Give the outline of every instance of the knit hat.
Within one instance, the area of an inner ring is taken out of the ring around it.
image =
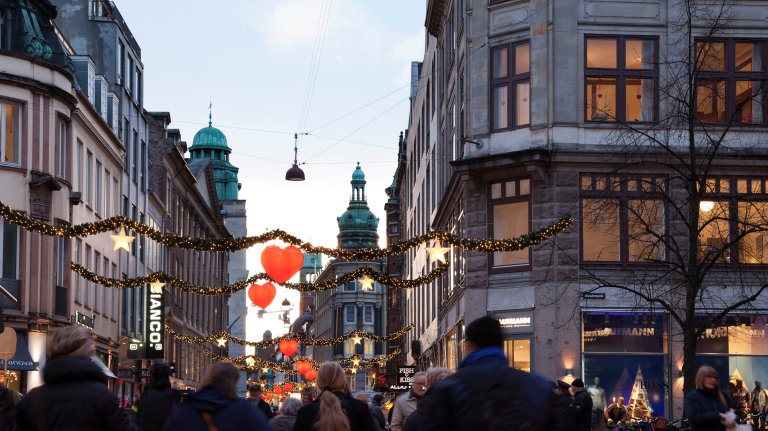
[[[494,346],[499,347],[503,346],[503,342],[500,324],[498,320],[487,316],[483,316],[469,323],[466,329],[466,339],[471,342],[479,348]]]
[[[571,386],[572,386],[580,388],[584,388],[584,384],[582,380],[580,378],[576,378],[571,384]]]
[[[564,389],[568,389],[571,385],[561,380],[557,380],[556,382],[556,386],[561,388]]]

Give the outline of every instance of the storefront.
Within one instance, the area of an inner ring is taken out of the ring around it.
[[[4,360],[0,357],[0,383],[9,388],[19,393],[23,393],[27,382],[27,372],[38,370],[29,352],[27,332],[16,332],[16,342],[15,355],[8,360],[7,368]]]
[[[664,416],[669,404],[668,381],[667,353],[668,335],[668,320],[666,315],[661,313],[645,313],[637,311],[611,311],[587,311],[582,313],[582,366],[584,381],[593,400],[593,408],[597,410],[613,402],[619,397],[623,397],[633,417],[649,418],[652,413]]]
[[[765,385],[768,381],[768,339],[766,335],[768,327],[768,312],[763,313],[731,315],[726,317],[722,325],[706,329],[699,338],[697,348],[696,367],[706,364],[715,368],[719,373],[721,386],[726,389],[729,383],[735,384],[737,380],[741,380],[746,388],[751,392],[754,388],[755,381],[761,382]],[[707,326],[706,322],[710,316],[702,315],[697,318],[698,327]]]
[[[519,311],[497,312],[492,316],[500,321],[504,342],[503,347],[509,362],[509,366],[523,371],[532,372],[532,354],[531,345],[534,330],[532,310]]]

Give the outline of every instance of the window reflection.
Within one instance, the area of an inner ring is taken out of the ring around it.
[[[762,56],[761,45],[759,44],[747,42],[737,42],[735,45],[735,70],[742,72],[749,72],[753,71],[758,72],[762,70]]]
[[[655,51],[654,53],[655,44],[653,40],[635,39],[637,40],[627,40],[625,44],[625,67],[628,69],[653,69],[655,66]]]
[[[655,105],[655,81],[652,79],[643,79],[627,78],[625,95],[626,103],[626,121],[637,121],[646,122],[653,121]]]
[[[700,64],[700,70],[707,71],[721,71],[725,70],[725,44],[722,42],[699,42],[696,44],[697,48],[697,63]]]
[[[702,122],[711,123],[724,123],[726,116],[725,89],[725,81],[705,80],[698,83],[696,92],[697,104],[697,119]]]
[[[736,110],[735,121],[743,124],[763,123],[763,110],[760,101],[760,81],[736,81],[736,87],[735,106]]]
[[[664,209],[663,202],[659,200],[629,200],[628,207],[629,246],[628,248],[630,261],[660,261],[663,257],[663,244],[660,238],[663,234],[664,222]]]
[[[724,201],[702,201],[700,205],[699,214],[699,258],[716,258],[716,260],[725,262],[729,260],[729,256],[727,246],[729,239],[729,203]]]
[[[744,263],[751,264],[763,264],[768,263],[768,232],[765,231],[768,224],[768,202],[758,202],[739,202],[738,206],[739,228],[739,234],[744,235],[739,242],[739,260]]]

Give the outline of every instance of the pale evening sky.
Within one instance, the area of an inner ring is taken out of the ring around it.
[[[242,187],[239,197],[247,201],[249,236],[279,228],[315,244],[336,247],[337,219],[346,209],[351,191],[349,181],[358,161],[366,175],[368,205],[379,218],[380,245],[384,246],[386,188],[391,184],[396,164],[398,134],[407,127],[410,63],[423,59],[425,0],[229,0],[217,3],[197,0],[116,0],[116,4],[140,46],[144,72],[144,104],[148,111],[170,111],[173,128],[178,128],[189,146],[196,132],[207,125],[209,101],[213,103],[213,125],[224,132],[232,149],[230,161],[240,168],[239,177]],[[255,320],[255,308],[249,308],[249,338],[259,339],[264,329],[282,333],[282,325],[276,323],[276,314],[268,314],[264,321]],[[293,132],[310,132],[299,138],[298,160],[307,177],[305,182],[288,182],[283,179],[293,160]],[[261,271],[259,248],[248,253],[248,266],[251,274]],[[304,103],[312,64],[317,70],[310,104]],[[321,52],[317,50],[319,30],[327,18]],[[272,308],[279,305],[286,294],[280,287]],[[287,294],[293,304],[299,301],[293,291]]]

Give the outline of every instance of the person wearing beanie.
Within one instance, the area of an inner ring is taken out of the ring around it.
[[[528,431],[541,431],[560,428],[561,420],[555,394],[552,390],[553,384],[534,374],[510,368],[503,349],[503,337],[499,320],[484,315],[468,324],[465,331],[466,338],[463,343],[464,357],[457,372],[430,389],[430,396],[423,399],[424,407],[423,430],[432,431],[472,430],[479,431],[516,428],[524,424]]]
[[[570,390],[573,397],[573,403],[574,425],[572,428],[575,431],[591,431],[592,417],[592,408],[593,404],[592,399],[588,392],[585,391],[583,379],[577,378],[572,381]]]
[[[94,431],[98,430],[121,431],[130,429],[127,417],[119,407],[118,399],[107,389],[107,378],[102,371],[91,359],[95,350],[95,345],[90,333],[87,329],[81,326],[67,326],[49,332],[47,336],[47,361],[42,370],[44,384],[31,390],[21,401],[18,406],[17,423],[18,429],[22,431],[47,429],[52,430],[69,430]]]
[[[138,403],[138,416],[142,431],[161,431],[166,420],[181,400],[181,392],[171,388],[170,376],[171,374],[171,367],[167,363],[161,362],[157,362],[152,364],[150,371],[150,380],[147,386],[142,393]]]

